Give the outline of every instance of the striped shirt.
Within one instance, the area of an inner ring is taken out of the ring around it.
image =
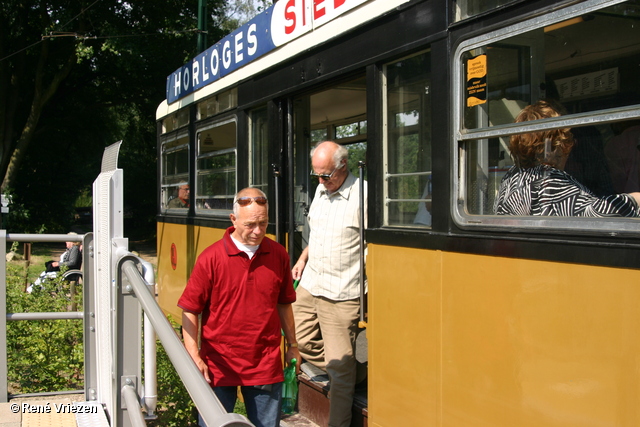
[[[532,168],[522,169],[513,166],[502,179],[495,205],[495,213],[499,215],[515,215],[601,217],[635,217],[640,216],[640,211],[638,205],[633,197],[627,194],[617,194],[601,197],[597,197],[588,189],[567,173],[547,165],[538,165]]]
[[[335,192],[330,195],[322,184],[318,185],[308,216],[310,230],[308,259],[299,285],[315,296],[322,296],[335,301],[342,301],[359,298],[360,294],[359,280],[360,262],[359,254],[360,248],[360,186],[359,179],[349,173],[342,186]],[[367,194],[365,181],[364,202],[366,219]]]

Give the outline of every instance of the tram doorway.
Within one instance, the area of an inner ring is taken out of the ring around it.
[[[320,91],[301,95],[292,98],[289,105],[290,117],[288,138],[289,144],[288,148],[290,175],[288,200],[293,200],[289,213],[288,246],[293,266],[302,252],[308,245],[310,232],[308,220],[309,209],[319,183],[318,179],[312,176],[310,152],[314,145],[323,141],[330,140],[342,145],[348,150],[348,169],[355,177],[360,175],[359,162],[365,161],[367,146],[367,90],[365,76],[360,77],[335,84]],[[329,377],[325,371],[315,367],[310,363],[303,363],[300,378],[298,404],[299,415],[305,417],[319,425],[327,425],[330,405],[327,393],[329,387]],[[361,329],[356,343],[357,377],[359,384],[355,392],[352,409],[352,426],[364,426],[367,422],[367,391],[365,378],[367,374],[367,348],[366,329]],[[362,310],[366,313],[366,306],[361,298]]]
[[[352,174],[359,176],[358,163],[365,160],[367,144],[366,81],[363,76],[333,86],[318,92],[307,94],[294,98],[292,104],[293,113],[289,152],[291,159],[293,184],[290,188],[289,200],[294,201],[291,213],[293,220],[289,222],[290,245],[292,256],[292,262],[295,262],[302,251],[308,245],[309,229],[307,218],[308,210],[318,185],[318,180],[310,176],[311,170],[309,152],[316,143],[327,140],[332,140],[345,146],[349,152],[348,166]]]

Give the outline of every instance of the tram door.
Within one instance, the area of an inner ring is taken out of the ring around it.
[[[358,176],[358,161],[365,161],[367,120],[366,115],[366,82],[364,77],[337,84],[324,90],[294,98],[292,102],[292,121],[289,152],[293,183],[290,187],[289,199],[293,204],[290,214],[293,220],[289,222],[289,245],[291,249],[292,263],[296,262],[301,252],[308,245],[309,231],[307,214],[319,181],[311,177],[310,150],[316,143],[326,140],[332,140],[346,146],[349,152],[348,167],[354,175]]]

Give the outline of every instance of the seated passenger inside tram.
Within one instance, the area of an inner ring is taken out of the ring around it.
[[[604,151],[610,172],[613,189],[618,193],[640,191],[640,120],[632,120],[624,122],[616,123],[613,126],[616,135],[609,140],[605,147]]]
[[[188,184],[184,183],[178,186],[178,188],[176,197],[172,198],[168,203],[168,208],[189,208],[190,204],[189,199],[190,188]]]
[[[570,153],[574,145],[574,137],[569,128],[513,135],[510,139],[509,149],[515,164],[502,179],[495,203],[495,212],[499,215],[519,215],[601,217],[640,217],[640,192],[599,196],[564,170]],[[515,119],[516,123],[560,116],[561,107],[550,101],[541,100],[524,108]]]

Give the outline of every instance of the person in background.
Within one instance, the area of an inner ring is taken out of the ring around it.
[[[309,244],[304,250],[292,270],[293,278],[300,281],[297,291],[297,300],[293,307],[297,329],[296,334],[300,344],[300,352],[304,359],[327,372],[330,382],[330,409],[328,426],[333,427],[346,427],[350,425],[357,367],[354,350],[359,318],[360,276],[360,228],[367,225],[360,222],[360,192],[359,181],[347,168],[347,148],[330,141],[325,141],[316,145],[311,151],[312,175],[320,180],[308,216],[310,231]],[[365,208],[367,204],[365,188]]]
[[[34,282],[27,287],[26,292],[31,293],[33,292],[34,288],[42,288],[44,281],[48,279],[55,279],[62,267],[66,267],[67,270],[77,270],[81,268],[82,262],[82,251],[81,242],[73,242],[69,241],[65,242],[66,248],[57,262],[52,260],[45,262],[45,269]],[[69,277],[67,280],[77,280],[77,274]],[[69,235],[76,235],[78,234],[70,231]]]
[[[516,163],[502,179],[495,205],[495,212],[499,215],[534,215],[557,216],[607,217],[639,217],[640,193],[618,194],[598,197],[563,169],[574,144],[573,136],[570,129],[555,129],[555,130],[513,135],[510,140],[510,153]],[[524,108],[514,122],[522,122],[560,116],[559,109],[551,102],[542,100]]]
[[[178,187],[178,194],[176,198],[170,200],[168,204],[168,208],[189,208],[190,204],[189,200],[190,190],[190,186],[187,184],[183,184]]]
[[[233,225],[227,229],[222,239],[205,249],[199,256],[178,305],[183,310],[182,321],[184,346],[226,410],[231,413],[235,405],[238,385],[240,386],[249,420],[258,427],[275,427],[279,425],[282,394],[283,371],[280,348],[282,329],[287,342],[286,361],[300,360],[296,339],[294,319],[291,305],[296,299],[290,269],[289,256],[282,246],[265,236],[268,220],[268,203],[264,192],[254,188],[246,188],[236,194],[230,219]],[[197,346],[199,333],[201,332],[201,347]]]
[[[66,249],[60,257],[60,261],[46,261],[45,266],[47,272],[60,271],[61,267],[66,266],[69,270],[74,269],[80,269],[82,262],[82,256],[80,246],[82,242],[65,242]],[[70,235],[78,235],[75,233],[71,232]]]

